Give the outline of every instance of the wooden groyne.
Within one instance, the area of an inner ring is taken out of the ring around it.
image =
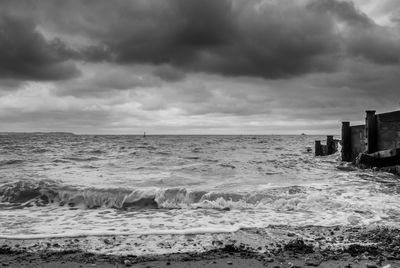
[[[400,165],[400,111],[378,114],[372,110],[366,110],[365,125],[359,125],[351,126],[349,122],[342,122],[342,151],[341,153],[342,161],[353,162],[357,164],[372,167],[387,167]]]
[[[321,142],[320,140],[316,140],[315,143],[315,156],[324,156],[333,154],[337,152],[338,148],[338,140],[334,140],[333,136],[332,135],[328,135],[327,138],[326,145],[321,144]]]

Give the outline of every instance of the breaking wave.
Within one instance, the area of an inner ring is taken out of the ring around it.
[[[304,195],[306,191],[305,187],[294,186],[272,189],[266,192],[254,193],[238,193],[203,191],[192,191],[185,188],[147,188],[133,189],[111,188],[102,189],[98,188],[81,188],[62,185],[54,181],[48,180],[34,181],[25,180],[4,184],[0,187],[0,204],[7,204],[11,208],[20,208],[28,206],[45,206],[51,204],[57,204],[61,206],[66,206],[90,209],[103,208],[128,209],[159,209],[200,208],[221,209],[225,210],[233,208],[240,208],[247,209],[256,208],[265,204],[274,203],[279,206],[287,205],[291,202],[296,205],[296,199],[301,198],[296,195]],[[281,201],[286,198],[288,202]]]

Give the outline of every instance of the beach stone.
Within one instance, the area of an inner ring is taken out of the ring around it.
[[[129,260],[124,260],[124,262],[123,262],[125,266],[129,266],[128,267],[132,266],[132,262]]]
[[[388,255],[390,254],[386,255],[386,258],[389,260],[395,260],[398,258],[394,255]]]
[[[310,261],[306,262],[306,265],[309,266],[317,267],[321,264],[318,262],[311,262]]]
[[[298,253],[312,253],[314,252],[313,247],[312,245],[307,244],[301,239],[290,240],[285,246],[284,244],[284,249],[288,251],[292,251]]]
[[[305,264],[309,266],[319,267],[318,266],[322,263],[321,262],[320,260],[313,259],[310,259],[306,260]]]

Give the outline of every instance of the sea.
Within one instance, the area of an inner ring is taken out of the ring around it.
[[[381,225],[399,227],[400,219],[400,179],[393,174],[366,169],[359,169],[340,161],[340,152],[326,157],[315,157],[313,152],[314,140],[325,140],[325,136],[297,135],[262,135],[258,136],[242,135],[179,135],[173,136],[95,135],[43,134],[16,134],[0,135],[0,239],[14,239],[114,235],[179,235],[236,232],[244,228],[263,228],[273,225],[304,226],[366,226]]]

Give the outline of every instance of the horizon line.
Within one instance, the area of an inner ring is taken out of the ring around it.
[[[320,136],[325,136],[327,135],[340,136],[340,134],[315,134],[299,133],[287,134],[289,133],[284,134],[280,133],[262,134],[258,133],[252,134],[247,133],[245,134],[233,133],[235,134],[218,134],[214,133],[202,134],[188,134],[178,133],[170,134],[162,133],[148,134],[146,131],[146,137],[151,136],[279,136]],[[143,136],[143,133],[139,134],[140,133],[122,133],[118,134],[106,133],[77,133],[65,131],[33,131],[29,132],[21,131],[0,131],[0,135],[19,134],[19,135],[24,134],[46,134],[63,135],[61,134],[68,135],[86,135],[109,136]]]

